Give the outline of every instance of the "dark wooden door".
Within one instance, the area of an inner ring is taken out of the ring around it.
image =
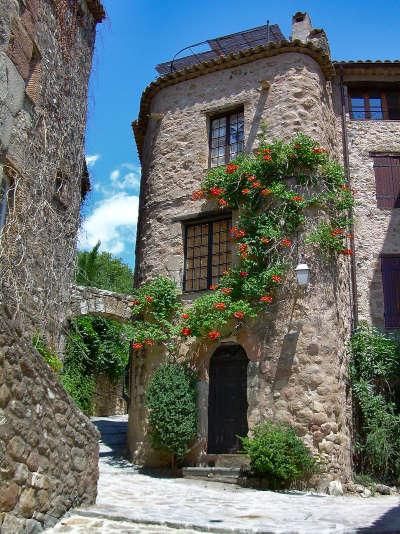
[[[219,347],[210,359],[209,382],[208,427],[208,453],[212,454],[223,453],[234,453],[240,450],[240,439],[236,436],[246,436],[248,431],[247,414],[247,371],[248,359],[243,349],[237,345]]]

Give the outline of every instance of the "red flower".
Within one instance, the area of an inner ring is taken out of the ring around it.
[[[292,241],[286,238],[282,239],[280,243],[281,243],[282,246],[286,247],[290,247],[292,243]]]
[[[215,302],[213,307],[218,310],[225,310],[226,308],[226,304],[223,302],[217,302],[216,304]]]
[[[248,251],[248,245],[245,243],[243,243],[239,245],[239,250],[241,254],[246,254]]]
[[[152,346],[154,345],[154,341],[151,339],[147,339],[143,342],[148,346]]]
[[[145,299],[148,303],[152,303],[154,300],[154,298],[150,296],[147,295],[146,297],[145,295]]]
[[[221,337],[221,333],[217,330],[213,330],[208,333],[208,338],[212,340],[216,340],[220,338]]]
[[[344,250],[340,250],[339,253],[343,255],[348,255],[348,256],[352,255],[352,250],[350,249],[342,249]]]
[[[257,182],[253,182],[252,185],[253,188],[261,188],[262,186],[260,182],[256,181]]]
[[[294,201],[299,202],[303,201],[303,197],[299,195],[295,195],[297,196],[293,196],[292,199]]]
[[[265,197],[271,194],[272,192],[272,190],[267,188],[260,190],[260,194]]]
[[[349,234],[346,234],[346,237],[350,239],[354,237],[353,236],[350,232]]]
[[[336,228],[332,230],[331,233],[332,236],[337,236],[342,235],[344,234],[344,230],[340,228]]]
[[[222,199],[222,198],[218,200],[218,204],[220,207],[224,207],[228,206],[228,202],[224,199]]]
[[[132,342],[132,348],[135,350],[139,350],[143,348],[143,344],[138,342]]]
[[[325,149],[321,147],[315,147],[313,150],[314,153],[317,154],[322,154],[327,152],[326,149]]]
[[[182,319],[189,319],[189,314],[185,313],[182,313],[181,316]]]
[[[264,236],[260,238],[260,240],[263,244],[267,245],[266,244],[270,243],[271,239],[269,237],[265,236]]]
[[[243,195],[248,195],[250,193],[250,189],[246,188],[245,188],[241,191]]]
[[[222,288],[221,291],[224,295],[228,295],[232,293],[232,288],[231,288],[225,287],[227,288]]]
[[[192,195],[191,199],[194,201],[202,199],[205,197],[205,193],[204,191],[200,189],[201,190],[195,190],[192,194]]]
[[[244,318],[245,315],[244,312],[240,311],[237,311],[233,313],[233,316],[238,319],[240,320]]]
[[[263,157],[264,160],[267,161],[271,161],[272,159],[271,155],[267,154],[266,153]]]
[[[254,182],[256,180],[256,176],[255,175],[251,175],[247,178],[249,182]]]
[[[210,194],[213,196],[219,197],[220,196],[224,193],[224,189],[216,186],[214,186],[210,188]]]
[[[183,336],[187,336],[186,337],[191,335],[191,329],[187,327],[183,327],[185,328],[182,328],[181,333]]]
[[[134,300],[129,303],[131,307],[132,306],[136,306],[140,304],[140,301],[136,299]]]
[[[279,275],[272,275],[272,281],[274,281],[276,283],[281,283],[282,279],[283,278]]]
[[[268,295],[264,295],[260,297],[259,301],[265,303],[272,303],[273,299],[272,296]]]
[[[242,277],[246,277],[248,276],[248,272],[244,271],[240,271],[240,276]]]
[[[245,236],[246,234],[247,233],[243,230],[238,228],[238,227],[235,226],[230,229],[230,233],[234,238],[239,239]]]
[[[210,285],[209,288],[210,290],[214,291],[218,289],[218,285]]]
[[[228,164],[225,169],[227,174],[233,174],[239,167],[238,165],[234,164]]]

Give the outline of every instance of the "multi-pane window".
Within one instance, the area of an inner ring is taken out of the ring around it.
[[[381,265],[384,300],[384,320],[386,328],[400,328],[400,255],[383,255],[381,258]]]
[[[380,154],[373,154],[376,191],[377,207],[385,209],[400,208],[400,155]]]
[[[243,109],[239,109],[226,114],[211,118],[210,123],[210,166],[214,167],[228,163],[244,150],[244,114]]]
[[[357,120],[400,120],[400,90],[391,88],[371,88],[349,88],[350,108],[351,118]]]
[[[211,286],[217,284],[221,275],[231,266],[231,243],[229,237],[229,231],[231,224],[231,219],[222,219],[196,223],[187,225],[185,229],[185,256],[184,291],[198,291],[207,289]]]

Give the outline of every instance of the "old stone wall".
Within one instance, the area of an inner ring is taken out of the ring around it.
[[[120,321],[127,321],[132,317],[131,308],[131,304],[133,297],[129,295],[117,293],[92,287],[71,285],[71,297],[69,305],[69,316],[72,317],[91,314],[92,315],[99,315]]]
[[[60,384],[52,371],[37,352],[33,350],[30,338],[21,324],[11,320],[3,310],[0,322],[0,511],[0,531],[5,534],[40,531],[42,526],[50,526],[71,507],[83,503],[91,503],[95,501],[98,473],[98,432],[86,417],[77,409]]]
[[[200,206],[190,200],[191,192],[198,188],[208,164],[208,123],[210,115],[244,105],[245,129],[245,149],[248,153],[257,146],[257,134],[263,121],[267,123],[269,137],[287,139],[301,131],[314,137],[336,157],[340,154],[340,138],[336,130],[336,122],[330,82],[325,79],[316,61],[302,53],[283,53],[272,58],[256,60],[238,67],[204,75],[163,89],[154,97],[142,157],[143,167],[140,214],[137,247],[137,275],[139,282],[158,274],[171,275],[180,284],[184,261],[182,221],[216,209],[206,201]],[[257,422],[270,418],[291,423],[304,440],[323,460],[326,478],[348,478],[351,473],[349,427],[351,418],[346,389],[346,362],[345,344],[350,332],[350,318],[349,263],[340,260],[337,265],[327,265],[320,261],[309,248],[303,248],[312,273],[311,284],[305,293],[299,292],[293,280],[271,313],[246,326],[237,337],[230,340],[243,346],[250,361],[248,371],[248,418],[250,430]],[[153,349],[134,359],[131,388],[132,410],[130,414],[129,440],[132,457],[139,462],[155,463],[163,461],[149,449],[143,402],[147,380],[162,358],[160,353]],[[182,353],[194,360],[199,372],[199,404],[200,422],[198,445],[192,452],[195,461],[200,462],[206,451],[207,439],[208,368],[209,360],[217,344],[182,346]],[[270,84],[260,84],[263,79]],[[184,295],[190,301],[191,295]]]
[[[96,386],[94,398],[94,416],[101,416],[122,415],[127,413],[127,402],[124,397],[123,386],[123,378],[116,382],[111,381],[107,375],[98,375],[96,378]]]

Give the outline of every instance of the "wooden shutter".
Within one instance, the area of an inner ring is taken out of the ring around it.
[[[384,320],[386,328],[400,328],[400,256],[381,256],[381,265],[384,301]]]
[[[377,207],[385,209],[400,208],[400,156],[381,155],[373,155],[376,187],[376,191]]]

